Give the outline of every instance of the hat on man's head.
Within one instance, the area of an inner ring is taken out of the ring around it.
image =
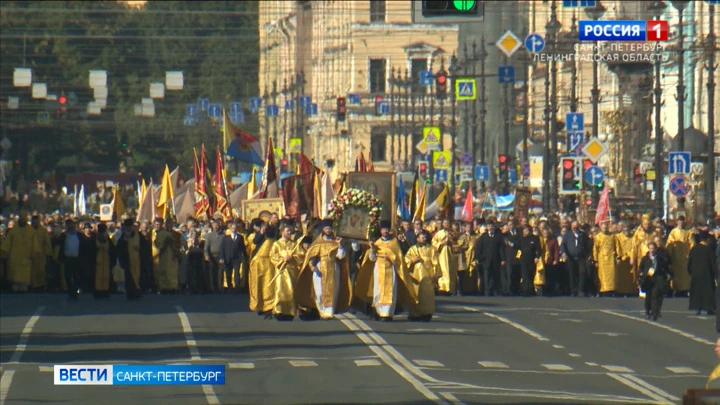
[[[686,219],[684,215],[680,215],[677,217],[677,221],[685,221]]]
[[[333,226],[333,221],[330,219],[325,219],[320,222],[320,229],[328,227],[332,228]]]
[[[130,227],[134,226],[135,223],[133,218],[128,218],[124,220],[122,224],[125,227]]]
[[[390,220],[381,220],[380,223],[380,229],[386,229],[390,230],[392,226]]]
[[[313,241],[312,236],[306,236],[302,238],[301,243],[304,244],[312,244]]]
[[[254,227],[259,227],[261,226],[263,222],[262,219],[258,218],[256,218],[251,221],[251,225]]]
[[[87,222],[83,224],[83,229],[86,230],[90,230],[92,229],[92,225],[89,223]]]

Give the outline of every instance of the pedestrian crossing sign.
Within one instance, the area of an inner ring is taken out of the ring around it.
[[[460,101],[471,100],[475,100],[476,98],[477,90],[476,79],[472,78],[464,78],[460,79],[455,79],[455,93],[456,99]]]
[[[433,151],[433,167],[436,169],[449,169],[451,162],[451,151]]]
[[[289,148],[291,153],[301,153],[302,151],[302,139],[300,138],[291,138],[290,141]]]
[[[440,150],[440,143],[441,139],[440,134],[440,130],[438,126],[425,126],[423,129],[423,139],[428,150]]]

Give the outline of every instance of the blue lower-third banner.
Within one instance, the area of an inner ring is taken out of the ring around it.
[[[225,365],[55,365],[54,370],[54,385],[225,385]]]

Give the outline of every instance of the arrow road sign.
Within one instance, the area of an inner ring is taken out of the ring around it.
[[[251,112],[255,112],[259,111],[259,110],[262,105],[262,98],[258,97],[251,97],[250,102],[250,110]]]
[[[229,103],[230,106],[229,111],[230,114],[237,114],[241,112],[242,110],[242,106],[240,102],[236,102],[234,101]]]
[[[430,70],[421,70],[419,73],[419,77],[420,85],[427,86],[433,85],[432,84],[434,80],[433,73],[431,70]]]
[[[186,107],[186,115],[189,116],[193,116],[197,115],[198,108],[196,104],[187,104]]]
[[[566,146],[569,154],[578,154],[580,147],[584,141],[584,132],[567,132],[567,142]]]
[[[347,98],[348,104],[356,105],[360,104],[360,95],[355,93],[350,93]]]
[[[585,178],[588,184],[593,185],[591,186],[596,186],[602,183],[604,179],[604,171],[597,166],[590,166],[585,173]]]
[[[446,169],[436,169],[435,172],[435,182],[447,182],[448,176],[448,170]]]
[[[521,167],[522,176],[527,177],[531,176],[530,175],[530,162],[528,161],[523,161]]]
[[[487,165],[479,165],[479,164],[475,166],[475,180],[484,181],[486,182],[489,181],[489,166]]]
[[[691,153],[686,151],[680,152],[670,152],[668,157],[669,167],[669,175],[680,174],[685,175],[690,174],[691,166]]]
[[[540,52],[544,49],[545,45],[545,40],[540,34],[536,33],[531,33],[533,34],[528,35],[525,41],[525,46],[529,53],[536,53]]]
[[[677,175],[671,179],[670,184],[670,189],[673,194],[678,197],[685,197],[689,193],[690,189],[688,184],[684,175]]]
[[[198,98],[198,109],[201,111],[207,111],[209,104],[209,99],[207,98]]]
[[[219,104],[211,104],[207,107],[208,115],[209,117],[218,118],[221,116],[222,112],[222,106]]]
[[[517,173],[516,169],[508,169],[508,180],[510,184],[516,184],[517,182]]]
[[[266,106],[266,115],[272,117],[277,116],[279,111],[279,109],[277,105],[272,104]]]
[[[584,131],[584,117],[583,113],[566,113],[566,131],[571,132]]]
[[[498,67],[498,79],[499,83],[515,83],[515,70],[514,66],[508,65],[502,65]]]

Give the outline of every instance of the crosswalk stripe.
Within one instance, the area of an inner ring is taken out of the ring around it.
[[[568,371],[573,370],[573,368],[566,365],[558,364],[542,364],[542,366],[549,370],[554,371]]]
[[[603,368],[611,372],[630,373],[634,373],[634,371],[633,370],[623,366],[609,365],[602,365],[602,369]]]
[[[54,367],[52,366],[39,366],[39,372],[54,372]]]
[[[501,362],[493,361],[479,361],[478,364],[486,368],[500,368],[505,369],[509,368],[507,365]]]
[[[674,373],[679,374],[695,374],[700,372],[690,367],[666,367],[666,369]]]
[[[418,366],[425,367],[443,367],[445,366],[441,363],[433,360],[413,360]]]
[[[254,363],[250,362],[240,362],[236,363],[229,363],[229,368],[234,369],[254,369],[255,367]]]
[[[294,367],[315,367],[319,365],[314,361],[302,360],[292,360],[288,362]]]
[[[354,360],[355,364],[360,367],[365,366],[380,366],[381,364],[378,360],[372,359],[363,359],[361,360]]]

